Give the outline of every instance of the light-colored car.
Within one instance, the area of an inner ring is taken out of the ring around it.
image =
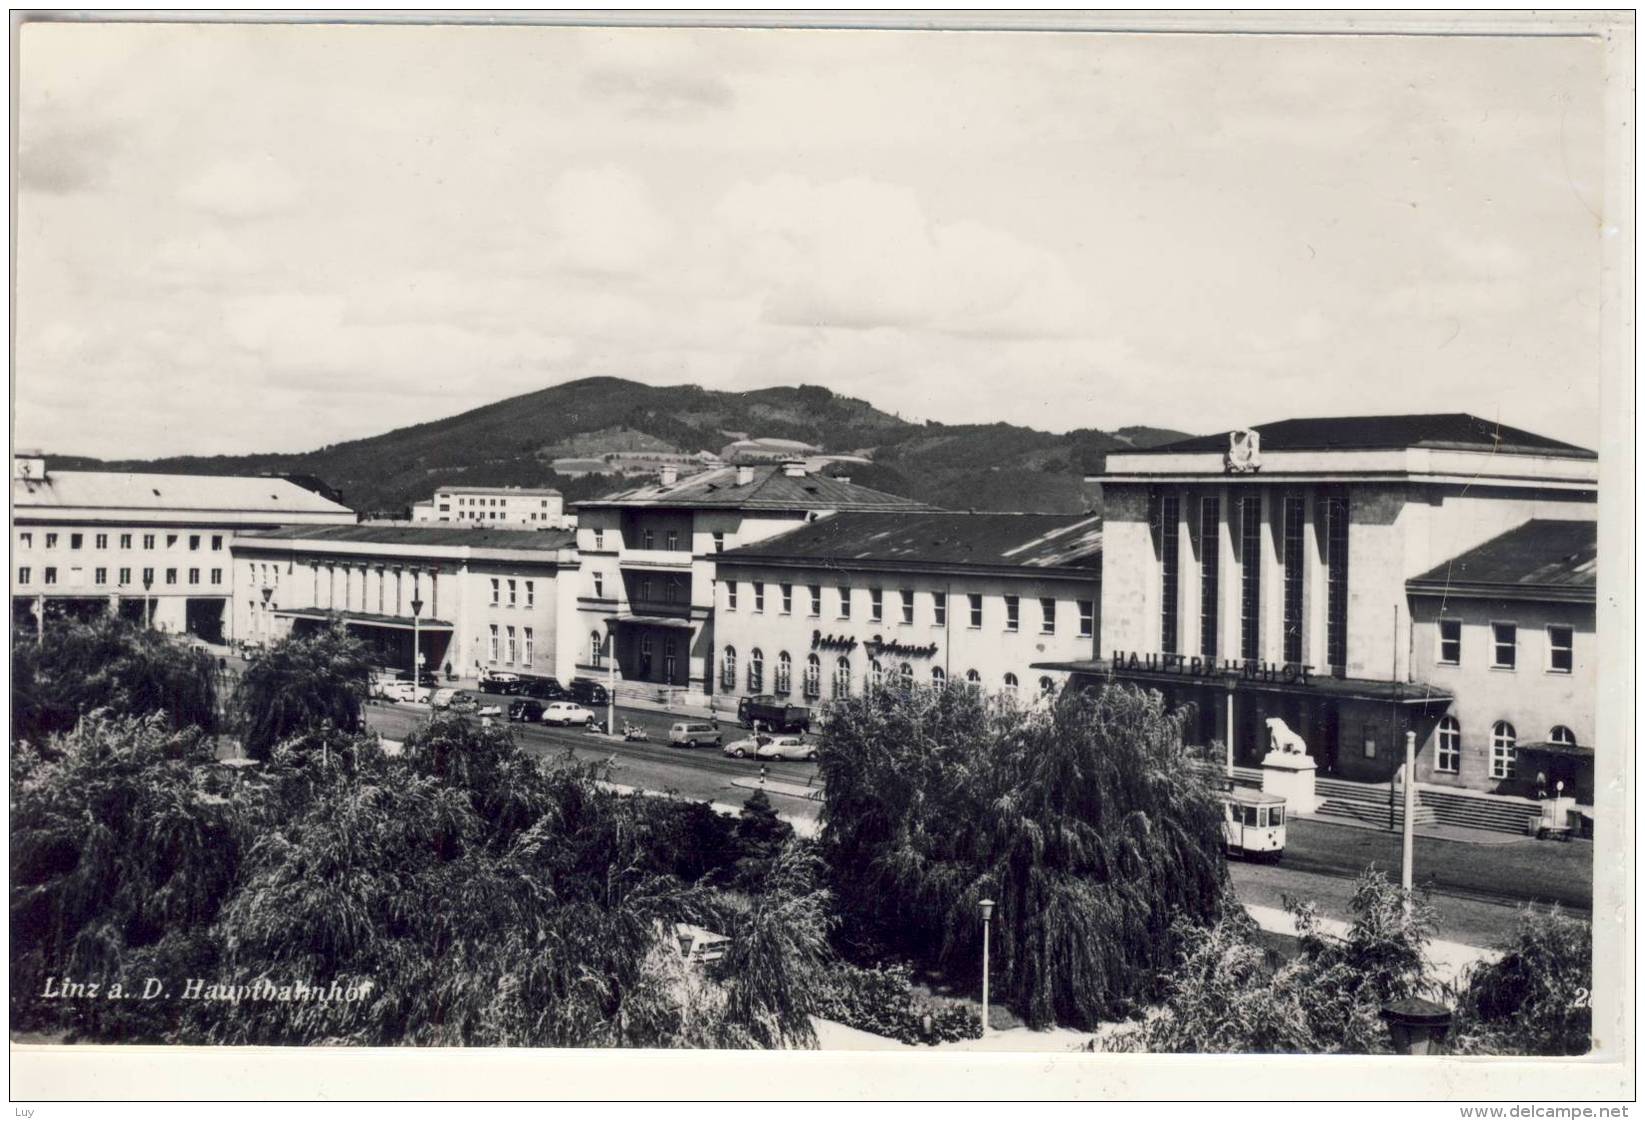
[[[544,724],[554,725],[589,724],[594,718],[593,712],[573,702],[555,701],[545,706],[541,719]]]
[[[815,760],[817,753],[816,745],[796,735],[780,735],[772,737],[760,737],[765,741],[759,745],[755,752],[756,757],[763,760],[793,760],[804,761]]]
[[[426,686],[419,686],[410,681],[395,681],[385,686],[384,694],[388,699],[408,703],[428,703],[433,694],[433,690]]]
[[[671,746],[676,746],[693,748],[705,745],[718,746],[723,742],[721,732],[717,725],[701,721],[674,722],[669,729],[669,742]]]
[[[740,758],[756,755],[759,748],[770,741],[773,737],[764,733],[733,741],[724,745],[721,752],[725,755]]]
[[[438,709],[445,709],[451,707],[452,703],[465,696],[462,690],[450,688],[440,688],[434,692],[431,701],[432,706]]]
[[[504,715],[504,711],[501,705],[494,703],[477,703],[477,715],[484,717],[500,717]]]

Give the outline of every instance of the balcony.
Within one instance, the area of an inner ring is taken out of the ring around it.
[[[693,561],[693,554],[687,550],[623,549],[619,563],[626,568],[669,571],[689,571]]]

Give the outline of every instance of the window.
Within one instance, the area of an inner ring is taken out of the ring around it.
[[[653,641],[650,633],[642,633],[638,645],[639,677],[648,679],[651,675],[653,652]]]
[[[642,531],[642,548],[646,550],[653,550],[655,542],[654,539],[654,531],[651,529],[646,529]]]
[[[753,608],[754,613],[763,613],[765,596],[764,591],[765,587],[763,582],[755,581],[752,586],[754,595]]]
[[[596,550],[603,550],[604,546],[603,535],[603,529],[596,527],[593,531],[593,545]]]
[[[212,535],[211,540],[211,547],[212,551],[222,551],[223,539],[222,535]]]
[[[499,656],[499,627],[496,623],[489,626],[489,660],[494,662],[498,660]]]
[[[210,583],[213,585],[221,585],[223,572],[222,568],[214,568],[210,570]]]
[[[1049,698],[1055,693],[1055,682],[1048,676],[1042,676],[1039,680],[1039,688],[1041,696]]]
[[[1281,559],[1283,574],[1283,658],[1287,663],[1300,664],[1303,658],[1305,618],[1304,613],[1304,499],[1294,495],[1284,497],[1282,509],[1282,540]]]
[[[178,581],[178,569],[174,568],[167,568],[165,572],[165,583],[168,585],[175,585]]]
[[[1561,625],[1551,625],[1547,627],[1548,645],[1548,656],[1547,673],[1571,674],[1573,665],[1573,627]]]
[[[1462,629],[1461,621],[1456,619],[1440,619],[1437,623],[1437,639],[1436,662],[1443,665],[1460,665]]]
[[[1513,623],[1492,623],[1493,662],[1491,667],[1511,670],[1515,668],[1517,659],[1517,626]]]
[[[1374,729],[1367,725],[1363,731],[1363,754],[1366,759],[1375,758],[1377,753],[1376,736]]]
[[[971,669],[966,672],[965,678],[967,687],[974,693],[981,693],[981,680],[979,672],[975,669]]]
[[[791,584],[785,583],[780,585],[781,608],[781,613],[785,615],[792,613],[792,609],[793,589]]]
[[[668,551],[678,551],[679,535],[677,530],[669,529],[665,535],[665,549]]]
[[[155,570],[153,568],[142,568],[142,580],[145,590],[154,583]]]
[[[849,586],[842,586],[838,589],[839,601],[839,619],[848,620],[851,616],[852,597],[853,593]]]
[[[1160,562],[1161,627],[1159,648],[1162,653],[1175,654],[1178,648],[1179,536],[1179,499],[1174,493],[1156,496],[1156,529]]]
[[[1549,743],[1569,748],[1577,747],[1577,740],[1575,734],[1567,725],[1555,725],[1549,732]]]
[[[668,604],[674,604],[677,598],[678,586],[676,577],[671,575],[664,577],[664,602]]]
[[[108,548],[108,535],[104,533],[95,534],[94,544],[96,549],[102,550]]]
[[[1003,686],[1006,693],[1012,696],[1016,695],[1019,685],[1019,681],[1016,675],[1012,673],[1008,673],[1004,675],[1004,681]]]
[[[821,669],[820,660],[817,654],[808,655],[804,681],[804,695],[808,698],[818,698],[821,693],[821,681],[820,677]]]
[[[506,630],[507,646],[506,644],[507,663],[511,664],[516,661],[517,653],[517,643],[516,630],[514,626],[508,626]]]
[[[714,553],[720,553],[724,551],[725,541],[725,535],[724,531],[714,531],[712,535]]]
[[[117,573],[117,581],[118,585],[123,586],[129,585],[131,581],[131,568],[127,567],[120,567]]]
[[[837,698],[849,697],[851,689],[851,671],[849,659],[844,656],[839,656],[836,661],[833,679],[833,695]]]
[[[1516,733],[1512,724],[1500,720],[1492,726],[1490,777],[1494,779],[1503,779],[1510,780],[1515,778],[1516,748]]]
[[[1079,637],[1084,638],[1094,637],[1094,600],[1079,600],[1077,604],[1079,615]]]
[[[19,542],[21,548],[32,548],[33,544],[33,536],[32,532],[23,532],[19,534]]]
[[[156,546],[156,535],[152,534],[143,534],[143,548],[146,550],[153,550]]]
[[[869,620],[876,623],[883,621],[883,590],[878,588],[869,589],[870,601],[870,611]]]
[[[77,550],[81,549],[83,544],[83,534],[79,533],[70,533],[70,550]]]
[[[1446,716],[1439,724],[1436,735],[1435,771],[1443,773],[1456,774],[1460,771],[1461,739],[1460,723],[1453,717]]]
[[[905,625],[911,625],[914,621],[914,594],[912,590],[904,589],[899,591],[900,600],[901,622]]]
[[[47,532],[45,535],[45,548],[50,549],[57,548],[59,534],[52,532]],[[148,540],[152,541],[152,536]]]
[[[938,591],[932,593],[933,605],[933,625],[940,627],[947,627],[947,599],[946,592]]]
[[[198,585],[200,582],[200,568],[190,568],[188,571],[188,585]]]
[[[18,569],[18,583],[21,585],[28,585],[31,581],[31,571],[30,567],[24,566]]]
[[[596,669],[604,666],[604,643],[600,631],[593,631],[590,636],[590,647],[589,664]]]
[[[912,693],[914,685],[914,672],[910,663],[903,663],[899,668],[899,688],[905,694]]]
[[[820,585],[810,585],[808,590],[810,605],[809,616],[813,618],[821,617],[822,593]]]
[[[978,594],[968,594],[969,627],[973,629],[980,629],[983,624],[983,609],[982,596]]]
[[[738,584],[735,580],[726,582],[727,604],[727,611],[736,611],[738,598]]]
[[[534,637],[533,628],[526,626],[523,630],[523,650],[522,663],[529,666],[532,662],[534,657]]]
[[[663,672],[664,680],[671,683],[675,680],[677,665],[677,650],[676,639],[668,636],[664,641],[664,663]]]
[[[49,566],[44,569],[44,583],[47,585],[55,585],[57,582],[57,569],[53,566]]]
[[[534,580],[524,580],[525,600],[525,605],[529,608],[534,607],[535,598],[534,591]]]
[[[501,586],[499,578],[490,578],[491,602],[492,607],[500,605],[500,588]]]
[[[883,665],[875,658],[869,662],[867,688],[872,692],[877,691],[883,686]]]
[[[758,648],[754,648],[750,654],[747,674],[748,692],[755,694],[762,692],[764,663],[762,651]]]
[[[934,666],[932,669],[932,679],[934,687],[940,689],[944,687],[946,683],[946,675],[944,669],[940,666]]]
[[[119,549],[128,549],[132,548],[133,535],[129,533],[122,533],[119,538]]]
[[[1262,528],[1261,524],[1262,500],[1260,495],[1243,496],[1239,501],[1240,520],[1241,610],[1241,657],[1246,660],[1258,660],[1260,653],[1260,601]]]
[[[179,540],[179,535],[175,534],[166,534],[165,547],[169,550],[175,548]]]
[[[779,653],[775,675],[774,690],[777,694],[786,695],[791,692],[791,682],[792,662],[791,657],[785,650]]]
[[[188,547],[190,551],[198,551],[201,543],[201,535],[189,535],[189,540]]]
[[[736,681],[737,663],[737,655],[734,647],[727,645],[722,653],[721,684],[723,690],[729,692],[734,690]]]
[[[1006,613],[1005,631],[1010,632],[1017,632],[1019,628],[1019,612],[1020,606],[1019,597],[1015,595],[1006,595],[1004,598]]]
[[[517,606],[517,588],[515,579],[507,579],[508,606],[512,607]]]
[[[1218,647],[1220,553],[1220,498],[1213,496],[1205,496],[1200,499],[1198,544],[1200,568],[1200,653],[1203,658],[1215,659]],[[1087,629],[1082,605],[1082,629],[1080,637],[1090,637],[1091,631]]]
[[[108,569],[105,567],[98,567],[94,569],[94,584],[99,585],[106,585],[108,581],[107,578]]]
[[[1041,634],[1050,635],[1055,634],[1056,616],[1056,599],[1043,597],[1039,600],[1042,618]]]

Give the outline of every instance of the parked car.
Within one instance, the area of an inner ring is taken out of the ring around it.
[[[470,694],[462,693],[448,704],[448,711],[467,715],[480,714],[484,711],[479,701]]]
[[[570,698],[580,704],[587,705],[604,705],[608,703],[609,697],[605,686],[597,682],[577,677],[570,682],[569,693]]]
[[[817,751],[815,742],[809,742],[797,735],[781,735],[773,737],[761,737],[764,742],[760,743],[755,752],[756,757],[763,760],[787,760],[808,761],[816,759]]]
[[[500,671],[485,671],[480,674],[478,681],[479,687],[483,692],[508,695],[518,694],[521,690],[521,679],[517,674]]]
[[[721,752],[728,756],[739,758],[754,756],[761,746],[769,742],[773,737],[763,734],[751,736],[736,740],[724,745]]]
[[[590,710],[572,702],[556,701],[546,705],[541,717],[542,723],[562,726],[575,724],[588,725],[595,717]]]
[[[518,694],[542,700],[555,700],[567,697],[567,692],[554,678],[532,677],[521,677]]]
[[[433,690],[427,686],[419,686],[408,680],[398,680],[389,684],[385,690],[385,696],[392,700],[408,703],[426,703],[432,698]]]
[[[511,702],[508,709],[507,718],[512,722],[541,722],[546,707],[542,701],[528,697],[515,700]]]
[[[483,702],[471,697],[467,699],[474,705],[474,713],[482,717],[501,717],[504,713],[504,709],[501,703],[491,702]]]
[[[417,677],[421,684],[432,689],[438,685],[438,679],[434,671],[424,668]],[[402,670],[395,673],[395,680],[407,682],[413,681],[413,673],[409,670]]]
[[[669,742],[671,746],[694,748],[706,745],[719,746],[723,741],[721,732],[717,725],[706,722],[677,722],[671,725],[669,732]]]
[[[387,672],[375,672],[370,676],[368,686],[368,695],[373,698],[388,698],[391,689],[395,684],[397,680],[393,673]]]
[[[450,688],[439,688],[434,691],[431,701],[432,706],[437,709],[446,709],[451,707],[452,703],[465,695],[461,690]]]
[[[739,702],[737,712],[738,721],[744,728],[753,728],[757,722],[761,730],[781,732],[806,732],[810,729],[811,710],[803,705],[790,705],[782,698],[772,695],[755,695],[742,698]]]

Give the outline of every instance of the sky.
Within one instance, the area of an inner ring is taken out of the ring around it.
[[[24,24],[18,53],[13,419],[19,445],[107,457],[302,451],[443,416],[582,376],[606,375],[727,390],[816,383],[914,419],[961,423],[1005,421],[1051,430],[1148,424],[1204,433],[1293,416],[1463,410],[1592,447],[1597,446],[1604,138],[1600,47],[1591,39],[1252,36],[664,29]]]

